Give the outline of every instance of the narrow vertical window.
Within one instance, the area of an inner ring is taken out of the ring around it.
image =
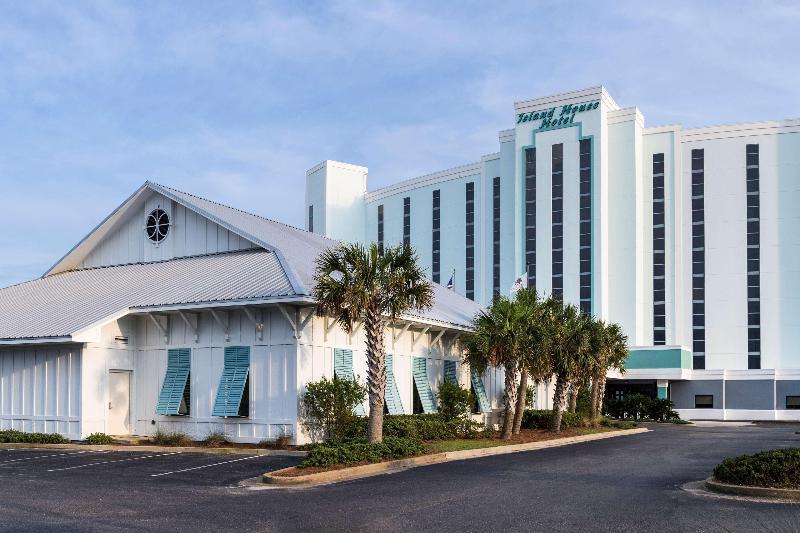
[[[552,200],[551,204],[552,216],[552,252],[551,256],[552,264],[552,297],[559,299],[563,298],[563,144],[553,144],[552,149]]]
[[[653,227],[652,231],[653,245],[653,333],[654,345],[666,345],[665,304],[666,297],[665,284],[665,172],[664,153],[653,154],[652,161],[653,180],[652,191]]]
[[[433,190],[432,197],[432,280],[437,283],[440,283],[440,206],[440,190]]]
[[[692,149],[691,154],[691,174],[692,244],[692,307],[693,343],[693,369],[705,369],[705,253],[704,212],[704,149]]]
[[[760,201],[759,144],[747,144],[746,149],[746,184],[747,206],[747,280],[748,302],[748,369],[761,369],[760,286]]]
[[[466,216],[465,221],[465,268],[465,296],[471,300],[475,300],[474,283],[474,274],[475,270],[474,266],[475,250],[475,237],[474,215],[475,211],[474,192],[474,182],[466,182],[465,207]]]
[[[500,177],[493,178],[493,285],[493,294],[496,295],[500,293],[500,204]]]
[[[579,144],[579,261],[580,307],[581,311],[590,315],[592,311],[592,202],[591,194],[592,180],[592,139],[582,139]]]
[[[403,242],[402,240],[404,246],[411,246],[410,237],[411,218],[410,209],[410,197],[405,197],[403,200]]]
[[[377,218],[377,239],[379,251],[382,255],[384,248],[384,205],[378,205]]]
[[[525,150],[525,264],[528,286],[532,288],[535,288],[536,266],[536,148],[530,148]]]
[[[313,233],[314,229],[314,218],[313,205],[309,205],[308,208],[308,231]]]

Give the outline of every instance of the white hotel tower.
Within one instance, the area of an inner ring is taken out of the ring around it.
[[[698,419],[800,419],[800,209],[800,119],[686,129],[678,125],[647,127],[638,107],[621,108],[602,86],[515,103],[512,128],[499,132],[499,151],[466,165],[407,180],[373,191],[367,191],[367,168],[328,160],[307,171],[306,197],[308,230],[337,239],[394,245],[403,241],[412,244],[433,280],[445,285],[454,273],[454,290],[486,305],[497,292],[507,294],[517,277],[523,276],[541,292],[556,295],[601,318],[623,325],[632,349],[625,374],[609,382],[611,395],[633,389],[671,399],[684,417]]]

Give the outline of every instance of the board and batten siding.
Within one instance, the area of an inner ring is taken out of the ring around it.
[[[139,209],[132,209],[133,213],[123,220],[91,250],[79,267],[87,268],[131,263],[159,261],[175,258],[248,249],[255,248],[254,244],[189,209],[157,193],[152,193],[144,202]],[[167,237],[157,245],[149,241],[145,233],[146,216],[158,207],[169,213],[171,224]]]
[[[51,345],[0,348],[0,429],[12,429],[28,432],[59,433],[71,439],[79,439],[81,430],[80,418],[81,370],[81,350],[80,346]]]
[[[297,414],[296,345],[287,321],[277,310],[263,309],[264,330],[262,340],[258,339],[254,324],[240,311],[232,311],[227,314],[229,322],[229,341],[222,328],[209,313],[198,313],[199,342],[194,342],[194,334],[178,316],[171,316],[169,320],[169,342],[165,345],[163,335],[147,317],[137,319],[136,340],[133,357],[132,409],[131,418],[134,422],[132,432],[139,435],[151,435],[158,429],[168,432],[181,431],[196,439],[203,439],[212,431],[223,431],[231,440],[243,442],[257,442],[263,439],[273,439],[284,434],[294,434]],[[250,348],[249,416],[244,418],[224,418],[211,416],[224,364],[224,349],[230,346],[246,346]],[[191,348],[190,388],[190,416],[166,416],[156,414],[156,406],[167,367],[167,352],[169,348]]]

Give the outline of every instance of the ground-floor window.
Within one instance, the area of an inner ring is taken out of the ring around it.
[[[250,346],[234,346],[225,348],[224,355],[224,366],[212,414],[221,417],[249,417]]]
[[[699,409],[704,408],[708,409],[713,408],[713,395],[695,395],[695,408]]]
[[[792,396],[786,396],[786,409],[790,409],[795,410],[800,409],[800,396],[794,395]]]

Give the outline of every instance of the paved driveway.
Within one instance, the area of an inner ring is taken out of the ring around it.
[[[744,427],[658,426],[650,433],[544,450],[434,465],[391,475],[304,490],[273,489],[252,491],[235,487],[239,480],[294,463],[297,459],[238,456],[233,457],[187,454],[109,453],[0,449],[0,529],[9,531],[32,530],[117,530],[124,529],[197,531],[233,529],[251,531],[404,531],[427,530],[452,531],[762,531],[800,531],[800,505],[760,504],[694,496],[680,489],[682,483],[705,478],[717,462],[728,455],[800,444],[797,425]]]

